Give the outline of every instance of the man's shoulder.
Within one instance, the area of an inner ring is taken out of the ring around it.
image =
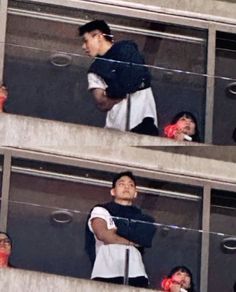
[[[132,40],[120,40],[122,41],[118,41],[114,43],[113,48],[122,49],[127,48],[132,49],[136,49],[137,51],[138,47],[137,44]]]
[[[101,203],[97,204],[92,207],[91,212],[96,208],[103,208],[108,210],[109,207],[111,202],[104,202],[106,203]]]
[[[111,49],[111,51],[110,53],[115,56],[121,56],[126,55],[132,53],[140,54],[139,53],[138,47],[137,45],[134,41],[130,40],[121,40],[123,41],[119,41],[115,42]]]

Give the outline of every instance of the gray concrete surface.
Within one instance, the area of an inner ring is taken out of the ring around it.
[[[1,146],[13,147],[55,154],[82,159],[95,161],[135,168],[161,172],[169,174],[185,175],[197,178],[206,179],[205,178],[223,182],[236,183],[235,147],[227,148],[227,158],[224,162],[224,151],[220,150],[216,147],[206,148],[205,157],[203,154],[205,148],[203,144],[179,143],[171,140],[158,137],[154,137],[129,133],[124,133],[111,130],[52,121],[6,114],[0,114],[0,136]],[[191,155],[191,147],[186,153],[176,152],[176,147],[173,148],[173,154],[170,146],[182,146],[187,145],[192,147],[196,146],[201,149]],[[208,158],[206,153],[215,153],[216,159],[213,154]],[[148,149],[151,145],[153,149]]]
[[[85,280],[66,277],[43,273],[29,271],[17,269],[7,269],[0,269],[0,291],[11,292],[46,292],[55,292],[53,291],[61,292],[65,292],[69,291],[72,292],[90,292],[94,291],[99,292],[111,292],[109,291],[120,292],[151,291],[155,290],[128,287],[119,285],[113,285],[104,283]]]
[[[69,147],[71,148],[81,146],[105,146],[112,149],[124,146],[141,146],[150,145],[154,146],[163,145],[189,145],[189,142],[178,143],[169,139],[165,139],[158,137],[154,137],[124,132],[112,129],[106,129],[95,127],[90,127],[82,125],[61,122],[16,115],[2,113],[0,116],[0,142],[2,146],[25,147],[30,148],[49,147],[64,148]]]
[[[110,0],[98,0],[96,1],[90,1],[92,2],[109,3],[117,5],[131,5],[142,8],[143,4],[146,10],[163,12],[163,13],[203,19],[213,20],[221,22],[236,23],[235,17],[236,15],[236,4],[234,0],[198,0],[200,1],[180,0],[176,1],[170,0],[128,0],[124,1]],[[68,6],[70,3],[80,2],[79,0],[68,0]],[[61,0],[56,0],[59,2]]]

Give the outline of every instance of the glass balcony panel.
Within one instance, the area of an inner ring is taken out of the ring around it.
[[[152,74],[154,95],[156,100],[161,135],[166,122],[167,124],[179,110],[188,110],[195,114],[199,124],[200,134],[203,141],[204,134],[205,112],[205,92],[206,84],[204,74],[206,70],[206,31],[182,26],[170,25],[153,21],[103,13],[65,7],[20,1],[10,1],[10,5],[8,22],[4,78],[11,94],[6,106],[6,111],[14,113],[88,125],[103,127],[105,123],[105,113],[100,112],[95,106],[91,96],[87,91],[87,79],[86,74],[92,60],[86,57],[81,47],[82,43],[78,35],[78,26],[92,19],[104,19],[110,24],[115,36],[116,41],[127,39],[135,41],[144,56]],[[68,62],[70,65],[62,65]]]
[[[85,243],[85,227],[88,214],[74,209],[63,209],[52,206],[51,207],[23,202],[10,201],[9,206],[8,231],[13,239],[13,252],[11,258],[11,264],[18,268],[89,279],[92,271],[89,256],[84,249]],[[144,258],[143,257],[145,267],[150,283],[150,288],[160,289],[161,281],[170,271],[175,265],[186,265],[192,271],[196,287],[200,286],[199,283],[201,240],[202,232],[184,227],[155,223],[150,225],[156,230],[152,242],[152,246],[145,249]],[[147,231],[151,226],[144,221],[134,220],[129,221],[121,217],[115,217],[114,220],[120,231],[120,235],[127,236],[127,238],[147,243]],[[129,275],[130,267],[129,256],[132,248],[127,245],[124,249],[124,264],[124,278]],[[134,225],[138,233],[135,238],[132,232]]]
[[[30,202],[22,202],[10,201],[9,205],[8,228],[8,232],[11,236],[13,241],[13,250],[10,262],[14,267],[24,269],[76,277],[90,279],[90,264],[84,251],[84,230],[87,214],[76,210],[61,209],[53,206],[49,206],[37,205]]]
[[[85,229],[87,214],[77,210],[61,209],[53,207],[36,206],[32,204],[24,203],[18,203],[11,201],[9,205],[8,232],[12,236],[14,244],[13,253],[11,259],[11,264],[17,268],[21,268],[76,277],[89,279],[91,274],[91,267],[88,255],[84,250]],[[156,222],[154,225],[156,230],[151,247],[145,249],[144,258],[144,263],[150,282],[150,288],[160,289],[162,279],[167,276],[171,269],[178,265],[185,265],[192,271],[195,288],[199,290],[200,272],[200,263],[201,241],[203,234],[210,239],[210,247],[209,284],[208,292],[215,291],[217,283],[221,282],[224,288],[230,288],[234,283],[233,273],[229,272],[229,267],[233,267],[235,263],[234,259],[235,247],[234,245],[234,251],[226,249],[223,244],[233,247],[232,243],[226,243],[226,239],[235,238],[235,234],[203,233],[201,231],[175,225],[166,225]],[[151,225],[145,222],[133,220],[129,222],[123,218],[115,218],[119,223],[126,226],[131,231],[134,225],[138,223],[139,227],[144,230],[140,238],[143,240],[142,236]],[[217,269],[220,269],[225,266],[226,272],[220,271],[217,282],[214,276]],[[124,251],[124,257],[128,255],[129,246]],[[129,269],[124,267],[124,271],[129,271]]]
[[[216,54],[215,75],[218,76],[215,80],[214,108],[214,117],[213,140],[214,144],[219,144],[234,145],[236,142],[236,118],[234,112],[236,101],[236,38],[236,34],[217,32],[216,39]],[[225,117],[227,114],[227,120]]]
[[[12,264],[20,268],[85,278],[90,278],[91,272],[91,267],[88,256],[85,252],[84,247],[85,228],[87,215],[93,206],[100,203],[107,202],[111,199],[110,195],[111,181],[115,174],[105,172],[74,167],[57,164],[53,164],[14,158],[13,162],[11,179],[8,224],[8,231],[13,238],[14,244],[14,251],[12,257]],[[191,186],[176,183],[160,181],[137,176],[137,182],[139,194],[136,204],[147,214],[151,215],[158,223],[152,247],[148,248],[145,254],[145,261],[152,288],[158,287],[163,272],[173,264],[174,252],[170,253],[171,257],[167,260],[168,266],[164,264],[164,250],[176,240],[176,250],[181,244],[181,240],[186,240],[184,247],[193,244],[197,255],[199,251],[199,235],[192,236],[192,229],[200,229],[201,221],[201,189]],[[186,262],[193,264],[196,258],[189,253]],[[181,235],[175,233],[180,230],[168,225],[175,224],[180,225]],[[127,220],[123,218],[116,219],[127,227]],[[176,261],[181,258],[181,254],[184,249],[180,249],[177,254]],[[194,267],[197,280],[199,270]],[[155,267],[160,261],[160,268]],[[191,232],[186,232],[187,227]],[[24,260],[27,253],[27,261]]]
[[[160,136],[164,136],[164,128],[172,122],[177,114],[183,112],[189,112],[196,118],[200,141],[204,142],[205,113],[206,101],[206,95],[205,91],[206,85],[206,76],[195,71],[179,70],[174,68],[181,68],[179,67],[173,67],[169,70],[165,67],[160,68],[160,66],[149,68],[152,76],[152,86],[156,102],[159,121]]]
[[[170,272],[174,267],[183,265],[189,268],[193,275],[193,280],[195,285],[196,291],[199,291],[200,271],[200,264],[201,243],[202,233],[197,230],[185,227],[181,227],[176,225],[163,225],[155,222],[156,232],[153,239],[151,248],[146,248],[144,254],[144,262],[150,281],[150,288],[161,290],[161,283],[164,278],[167,277]],[[147,229],[147,223],[143,223]]]
[[[220,291],[222,289],[225,291],[234,291],[233,286],[234,288],[235,282],[235,269],[236,261],[235,257],[236,251],[236,234],[235,229],[229,234],[218,234],[220,235],[212,234],[210,236],[210,251],[209,255],[208,286],[208,292]],[[216,273],[219,273],[219,276],[216,277]],[[235,222],[235,215],[234,220]]]
[[[209,270],[209,292],[219,290],[229,291],[233,291],[233,286],[235,282],[235,274],[234,272],[236,264],[236,193],[222,190],[214,190],[213,188],[211,199],[211,214],[210,227],[212,232],[220,234],[216,236],[214,234],[210,236]],[[219,277],[214,276],[217,274]]]
[[[9,93],[9,97],[5,105],[5,112],[36,117],[74,123],[98,126],[103,126],[105,122],[105,114],[97,110],[93,101],[87,90],[87,80],[86,73],[89,66],[84,64],[91,62],[88,58],[59,51],[53,50],[49,51],[35,47],[33,47],[33,42],[31,47],[25,47],[8,44],[6,46],[6,54],[4,72],[4,78],[8,88]]]
[[[52,201],[62,204],[58,207],[72,208],[75,206],[79,207],[82,203],[85,208],[83,211],[88,211],[98,202],[104,202],[110,200],[110,190],[115,173],[93,169],[72,166],[34,160],[13,158],[12,163],[11,194],[11,199],[29,201],[33,200],[33,203],[40,204],[44,201],[47,202],[46,198],[52,197]],[[139,195],[136,202],[138,206],[157,217],[159,222],[165,224],[169,224],[175,222],[181,225],[197,229],[201,227],[202,190],[200,187],[192,186],[187,184],[135,176]],[[73,198],[68,200],[68,196]]]

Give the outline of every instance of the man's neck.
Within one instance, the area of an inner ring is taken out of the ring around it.
[[[103,56],[104,55],[109,51],[113,44],[112,42],[106,41],[105,41],[101,47],[99,51],[99,56]]]
[[[125,206],[132,206],[133,202],[130,200],[124,200],[114,199],[114,202],[117,204]]]

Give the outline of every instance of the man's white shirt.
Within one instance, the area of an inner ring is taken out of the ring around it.
[[[130,129],[132,129],[142,122],[145,117],[150,117],[154,119],[154,123],[157,127],[158,125],[156,107],[154,98],[151,87],[145,89],[137,91],[129,95],[130,101],[130,118],[129,125]],[[126,130],[127,103],[127,97],[118,103],[113,106],[111,110],[107,112],[105,128],[112,128],[124,131]],[[101,77],[94,73],[88,73],[88,89],[90,90],[98,88],[101,89],[106,90],[107,86],[105,82]]]
[[[101,241],[97,239],[95,235],[95,241],[96,257],[91,276],[92,279],[98,277],[103,278],[124,277],[125,270],[126,256],[126,250],[129,249],[129,277],[131,278],[143,276],[148,278],[143,264],[142,257],[140,253],[136,247],[127,245],[119,244],[105,244]],[[91,221],[95,218],[99,218],[103,219],[106,223],[108,229],[116,229],[115,222],[110,214],[105,208],[101,207],[95,207],[92,211],[89,219],[88,224],[90,231],[94,233],[91,225]],[[128,220],[126,219],[119,219],[122,220]]]

